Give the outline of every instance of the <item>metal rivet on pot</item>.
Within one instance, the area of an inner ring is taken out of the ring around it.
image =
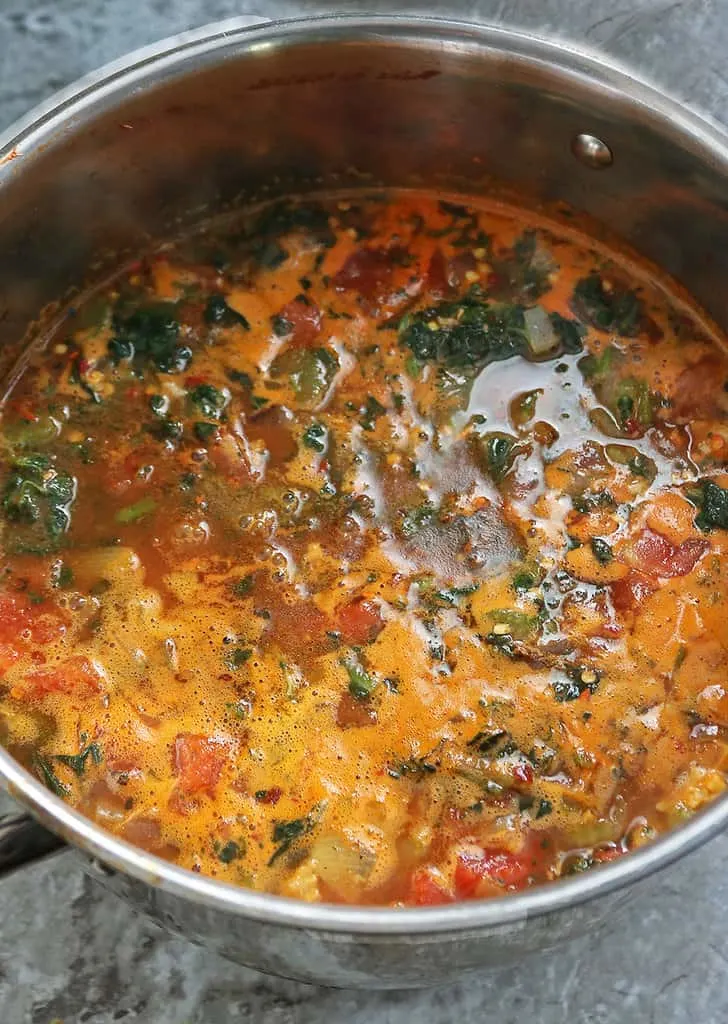
[[[603,169],[612,165],[614,159],[612,151],[606,143],[597,137],[587,133],[579,133],[572,139],[571,149],[574,156],[585,166],[592,169]]]

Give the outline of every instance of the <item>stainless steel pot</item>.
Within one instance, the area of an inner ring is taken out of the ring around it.
[[[249,18],[214,26],[145,50],[85,80],[14,128],[0,142],[0,373],[7,373],[22,351],[24,334],[44,306],[119,260],[191,221],[254,197],[346,185],[441,186],[476,194],[504,184],[546,204],[562,201],[594,218],[680,282],[724,329],[728,324],[728,139],[725,134],[619,69],[575,50],[514,32],[441,20],[337,17],[249,27]],[[507,963],[591,929],[644,887],[646,878],[716,834],[728,821],[728,800],[724,798],[654,845],[582,876],[495,900],[405,911],[312,905],[232,887],[169,865],[115,838],[72,810],[0,750],[1,783],[44,825],[80,849],[104,884],[177,933],[260,970],[328,985],[385,988],[433,984],[465,972]],[[28,816],[0,826],[0,870],[45,853],[55,844]]]

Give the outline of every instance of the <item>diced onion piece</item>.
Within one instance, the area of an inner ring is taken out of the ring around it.
[[[529,346],[534,355],[542,356],[558,347],[559,341],[548,313],[540,305],[525,310],[524,317]]]

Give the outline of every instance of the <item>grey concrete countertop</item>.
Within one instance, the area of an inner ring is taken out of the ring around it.
[[[429,992],[379,994],[336,992],[268,978],[223,961],[183,941],[172,939],[97,887],[83,873],[74,855],[66,852],[0,882],[0,1024],[226,1024],[230,1021],[259,1024],[476,1024],[487,1020],[489,1024],[725,1024],[728,1020],[728,940],[725,923],[728,904],[728,837],[719,839],[663,875],[657,882],[654,898],[629,909],[604,932],[513,969]],[[0,129],[60,86],[130,49],[205,22],[244,13],[286,16],[304,10],[439,12],[544,29],[607,52],[719,119],[728,120],[728,64],[728,0],[466,0],[424,4],[375,2],[305,3],[215,0],[0,0]],[[0,813],[10,805],[0,796]]]

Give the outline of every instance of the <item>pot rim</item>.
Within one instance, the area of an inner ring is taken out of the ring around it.
[[[684,144],[697,146],[707,159],[728,171],[728,132],[613,62],[567,43],[550,40],[520,30],[447,18],[343,14],[279,20],[250,16],[212,23],[134,51],[85,76],[36,107],[0,135],[0,186],[6,173],[22,173],[23,158],[84,114],[85,108],[103,100],[112,102],[149,82],[183,73],[188,62],[196,57],[213,59],[221,50],[235,46],[237,54],[265,47],[287,47],[316,40],[330,43],[402,37],[421,42],[435,41],[505,56],[524,65],[546,64],[558,73],[595,84],[667,123]],[[170,894],[190,900],[205,907],[280,926],[291,926],[315,932],[380,936],[408,935],[435,942],[438,935],[512,926],[623,889],[665,867],[717,835],[728,823],[728,793],[714,802],[689,821],[637,851],[578,876],[544,884],[525,892],[428,908],[367,907],[312,903],[251,890],[208,878],[169,863],[118,838],[64,803],[0,747],[0,784],[42,822],[101,863]]]

